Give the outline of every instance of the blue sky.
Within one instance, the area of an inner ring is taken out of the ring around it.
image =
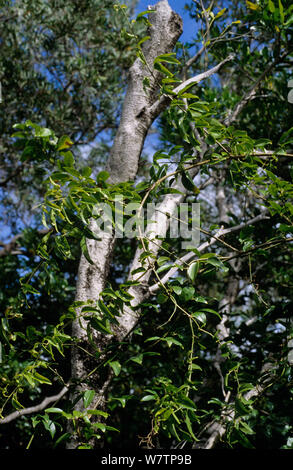
[[[190,19],[188,11],[184,9],[185,1],[183,0],[168,0],[171,7],[175,11],[182,17],[183,21],[183,33],[179,40],[183,42],[186,42],[191,40],[195,33],[195,21]],[[137,8],[136,13],[147,10],[148,5],[153,5],[158,2],[155,0],[139,0]]]

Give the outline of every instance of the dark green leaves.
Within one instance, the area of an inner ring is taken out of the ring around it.
[[[110,323],[108,319],[99,319],[96,317],[92,317],[90,320],[90,324],[92,328],[104,334],[112,335],[113,334],[110,328]]]
[[[191,191],[195,193],[196,195],[198,192],[198,190],[195,185],[193,181],[188,172],[183,172],[181,177],[183,186],[189,191]]]

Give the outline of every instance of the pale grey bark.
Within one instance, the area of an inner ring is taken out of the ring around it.
[[[133,180],[137,172],[139,159],[146,135],[154,119],[158,116],[158,112],[149,113],[151,108],[157,100],[161,76],[160,72],[154,68],[153,64],[156,57],[172,51],[178,39],[182,32],[182,21],[179,15],[174,12],[170,7],[167,0],[162,0],[154,7],[156,12],[149,14],[149,20],[152,25],[149,32],[150,39],[145,42],[142,47],[147,66],[138,58],[129,70],[128,87],[123,106],[121,120],[108,163],[106,167],[110,174],[110,181],[115,182]],[[143,78],[148,78],[149,82],[149,86],[145,91],[143,85]]]

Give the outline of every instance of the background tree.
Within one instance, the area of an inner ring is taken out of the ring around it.
[[[2,256],[5,269],[3,302],[2,337],[4,347],[3,374],[3,425],[14,426],[16,417],[19,432],[30,445],[44,446],[42,439],[30,427],[48,430],[57,445],[67,441],[70,448],[96,446],[103,435],[107,442],[121,446],[140,443],[149,446],[211,448],[216,445],[238,447],[290,447],[290,340],[292,333],[290,306],[292,232],[291,129],[292,105],[287,101],[292,29],[292,7],[284,2],[244,3],[235,9],[216,2],[206,4],[194,2],[189,6],[191,15],[196,21],[197,36],[187,46],[177,42],[181,32],[181,21],[164,0],[147,17],[140,15],[135,22],[128,23],[124,5],[105,10],[121,19],[123,37],[134,45],[123,59],[127,61],[136,48],[137,58],[129,70],[127,90],[115,139],[104,172],[77,164],[68,148],[82,135],[57,126],[57,115],[45,128],[28,121],[18,126],[7,152],[21,153],[21,165],[46,178],[47,191],[42,205],[44,230],[41,243],[28,231],[3,246]],[[135,202],[140,214],[147,202],[159,203],[151,218],[136,239],[115,239],[113,230],[96,238],[96,203],[114,204],[118,195],[125,204]],[[182,201],[201,203],[201,243],[191,249],[182,245],[182,239],[173,239],[169,229],[170,219],[178,217],[177,209]],[[152,162],[147,162],[141,182],[131,183],[138,176],[138,164],[147,133],[158,116],[161,141]],[[95,139],[96,107],[86,133],[89,139]],[[82,253],[79,265],[75,303],[72,298],[76,265],[80,248]],[[115,93],[118,78],[109,74],[110,93]],[[103,86],[100,112],[108,113],[107,104]],[[78,120],[79,111],[68,94],[73,116]],[[56,49],[53,62],[58,68],[63,62]],[[17,175],[4,176],[3,184],[11,183]],[[56,138],[54,131],[69,133],[70,137]],[[68,369],[68,355],[72,350],[72,368]],[[59,100],[66,100],[66,84]],[[57,390],[55,395],[49,396],[48,388]],[[46,72],[45,77],[50,87],[52,81]],[[146,37],[141,25],[149,27]],[[81,47],[82,64],[86,54]],[[41,196],[43,185],[36,185]],[[15,446],[12,438],[6,446]],[[9,414],[9,406],[17,408]]]

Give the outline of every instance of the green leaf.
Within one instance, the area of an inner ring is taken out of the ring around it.
[[[105,171],[101,171],[97,176],[97,181],[98,183],[103,182],[105,182],[110,176],[109,172]]]
[[[138,19],[144,16],[145,15],[146,15],[152,12],[156,12],[156,10],[152,9],[148,10],[142,12],[137,15],[136,19]]]
[[[94,409],[92,410],[87,410],[87,414],[93,415],[102,416],[105,418],[106,418],[110,415],[109,414],[103,411]]]
[[[206,317],[205,313],[201,311],[196,311],[198,312],[192,313],[192,317],[194,318],[201,323],[206,323]]]
[[[162,256],[158,258],[157,262],[158,266],[161,266],[165,264],[166,261],[167,263],[170,259],[170,258],[166,256]]]
[[[246,4],[249,9],[254,10],[261,10],[261,7],[259,5],[255,4],[248,0],[246,0]]]
[[[106,429],[107,431],[111,431],[120,432],[119,429],[115,428],[116,427],[106,425]]]
[[[94,423],[93,426],[94,427],[97,429],[101,430],[103,432],[107,431],[106,430],[106,425],[103,423]]]
[[[73,410],[73,413],[72,414],[74,418],[80,418],[84,416],[83,412],[78,410]]]
[[[139,355],[132,357],[128,360],[130,360],[137,363],[141,365],[143,361],[143,354],[139,354]]]
[[[221,320],[221,315],[216,311],[212,309],[206,308],[201,308],[200,311],[202,312],[206,312],[211,313],[218,316]]]
[[[154,65],[154,67],[155,69],[160,71],[162,73],[168,76],[169,77],[173,77],[173,73],[160,62],[156,62]]]
[[[88,250],[87,245],[86,238],[83,236],[80,242],[81,249],[83,254],[88,262],[93,265],[94,263],[91,259]]]
[[[251,435],[255,434],[255,433],[246,422],[242,421],[240,421],[239,425],[239,429],[241,429],[241,431],[245,434]]]
[[[55,243],[58,250],[62,257],[66,258],[65,259],[69,258],[73,258],[73,256],[72,256],[69,244],[65,236],[61,235],[63,236],[56,236],[55,239]]]
[[[141,49],[138,49],[136,53],[137,56],[141,61],[144,65],[147,65],[147,63],[145,59],[144,55]]]
[[[209,301],[205,298],[201,296],[195,296],[194,299],[196,302],[201,303],[207,304],[208,302]]]
[[[227,267],[226,267],[222,261],[216,258],[210,258],[205,261],[206,264],[209,264],[219,268],[224,272],[226,272],[230,269]]]
[[[149,39],[150,39],[150,36],[146,36],[144,37],[138,42],[137,47],[140,47],[143,43]]]
[[[194,280],[197,275],[199,268],[199,264],[198,262],[195,262],[191,263],[187,271],[187,273],[189,277],[193,282]]]
[[[35,134],[36,137],[49,137],[54,135],[53,131],[47,128],[39,128],[41,129],[36,129]]]
[[[120,374],[121,370],[121,365],[119,361],[112,361],[108,363],[113,370],[116,377],[117,376]]]
[[[192,364],[191,366],[192,370],[202,370],[202,369],[199,365],[195,364]]]
[[[187,428],[191,436],[194,441],[198,441],[198,440],[194,434],[193,431],[191,422],[189,417],[187,414],[185,421]]]
[[[113,299],[117,299],[118,296],[117,295],[113,289],[109,288],[105,288],[102,293],[103,298],[104,297],[107,296],[113,298]]]
[[[168,345],[168,347],[171,347],[173,344],[178,346],[182,348],[183,350],[184,348],[181,342],[172,337],[164,337],[166,338],[162,338],[162,340],[166,341]]]
[[[62,442],[68,440],[70,438],[71,434],[72,433],[67,432],[67,433],[62,434],[56,441],[54,445],[54,447],[55,447]]]
[[[162,54],[156,57],[154,61],[154,65],[163,62],[176,64],[180,64],[180,61],[177,60],[176,57],[174,57],[176,54],[172,52],[170,53]]]
[[[195,188],[197,190],[196,186],[194,185],[193,181],[188,172],[183,172],[181,176],[183,186],[189,191],[190,191],[194,192]]]
[[[180,295],[180,299],[185,302],[186,302],[192,299],[194,295],[195,291],[196,290],[192,287],[185,287],[182,289],[182,293]]]
[[[95,317],[92,317],[90,320],[90,324],[94,329],[103,333],[113,335],[112,331],[110,329],[109,325],[109,321],[103,322],[105,321],[100,320]]]
[[[195,410],[197,409],[196,405],[192,400],[187,397],[180,397],[176,402],[183,408],[194,411]]]
[[[84,392],[83,399],[84,407],[87,408],[91,404],[93,400],[95,395],[95,391],[93,390],[87,390]]]
[[[40,292],[34,288],[29,284],[24,283],[23,285],[22,283],[22,289],[24,293],[30,293],[38,295],[40,295]]]
[[[181,287],[177,285],[173,285],[171,286],[170,286],[175,293],[175,294],[180,295],[182,292],[182,287]]]
[[[138,268],[132,271],[131,272],[132,275],[144,272],[146,271],[146,268],[141,267],[139,268]]]
[[[46,430],[48,430],[50,434],[52,439],[53,439],[56,432],[56,427],[53,421],[51,420],[50,419],[48,415],[45,415],[43,418],[43,424]]]
[[[161,292],[157,295],[157,301],[159,304],[163,304],[163,303],[167,302],[168,298],[168,296]]]
[[[49,254],[48,253],[44,247],[45,246],[39,246],[37,250],[37,254],[42,258],[48,260],[50,260]]]
[[[87,178],[88,177],[92,174],[92,169],[89,167],[87,166],[83,168],[82,171],[82,175]]]
[[[219,18],[224,14],[227,9],[228,8],[223,8],[223,9],[219,11],[216,15],[214,19],[215,19],[215,20]]]
[[[129,399],[133,398],[133,395],[123,395],[125,396],[117,397],[111,397],[111,401],[117,401],[121,404],[122,408],[125,408],[126,404]]]
[[[144,341],[147,342],[152,341],[161,340],[162,338],[158,336],[156,336],[148,338]]]
[[[63,410],[59,408],[51,407],[53,408],[49,408],[45,409],[45,413],[54,413],[58,414],[63,413]]]
[[[268,7],[270,12],[273,13],[275,12],[275,6],[273,1],[272,0],[268,0]]]
[[[140,400],[143,402],[151,401],[152,400],[156,400],[156,396],[154,395],[146,395]]]
[[[244,416],[248,414],[249,414],[250,410],[246,407],[241,398],[237,397],[236,396],[235,403],[235,408],[237,412],[238,416]]]
[[[50,385],[52,385],[52,382],[46,377],[45,377],[37,372],[35,372],[34,375],[34,377],[38,382],[43,383]]]
[[[73,154],[69,151],[64,153],[64,165],[67,167],[73,167],[74,165],[74,159]]]
[[[11,400],[12,405],[16,410],[23,409],[24,407],[18,400],[16,394],[14,394],[12,398],[12,402]]]
[[[67,173],[68,173],[73,176],[79,179],[80,181],[81,177],[81,174],[77,170],[72,167],[66,167],[66,169]]]

